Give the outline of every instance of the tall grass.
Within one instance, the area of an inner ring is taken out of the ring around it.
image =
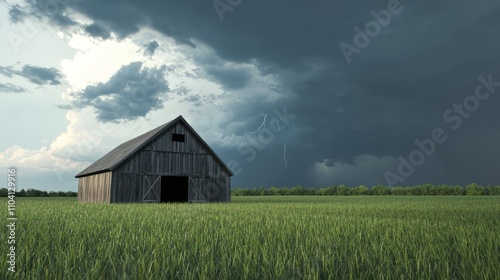
[[[33,279],[500,279],[500,197],[406,197],[238,197],[228,204],[135,204],[112,205],[81,204],[72,199],[18,199],[18,219],[17,241],[18,247],[17,272],[14,276],[6,270],[6,243],[0,262],[1,279]],[[1,237],[5,241],[5,229]]]

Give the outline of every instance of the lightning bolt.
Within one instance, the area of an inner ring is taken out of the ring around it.
[[[272,121],[275,122],[277,124],[278,130],[281,130],[279,123],[279,121],[277,120]]]
[[[251,132],[252,133],[256,133],[260,131],[265,125],[266,120],[267,116],[267,114],[261,113],[260,114],[264,116],[263,122],[262,123],[259,128],[255,131]]]
[[[284,168],[288,167],[287,166],[286,153],[286,145],[287,144],[283,143],[284,148],[283,153],[283,157],[285,164],[284,163]]]

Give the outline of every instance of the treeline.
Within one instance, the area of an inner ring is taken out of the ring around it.
[[[369,188],[363,185],[355,187],[348,187],[344,185],[340,185],[323,188],[305,188],[301,186],[277,188],[278,187],[249,189],[245,188],[234,188],[231,193],[234,196],[253,196],[300,195],[337,196],[360,195],[413,195],[417,196],[426,195],[500,195],[500,186],[481,186],[474,183],[465,186],[453,185],[455,186],[445,185],[441,185],[425,184],[405,187],[401,186],[394,187],[390,187],[379,184]]]
[[[61,191],[56,192],[54,191],[50,191],[48,192],[30,188],[26,190],[22,189],[20,191],[16,192],[16,197],[77,197],[77,193],[75,192],[69,191],[65,192]],[[8,193],[8,192],[7,188],[0,188],[0,197],[7,197]]]

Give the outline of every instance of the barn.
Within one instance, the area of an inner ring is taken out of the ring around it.
[[[151,203],[170,202],[230,202],[230,189],[232,172],[181,115],[175,119],[159,127],[126,142],[120,145],[78,174],[78,202],[124,203],[134,203],[147,202]]]

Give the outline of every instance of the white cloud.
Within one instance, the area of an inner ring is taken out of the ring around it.
[[[132,62],[142,60],[143,56],[139,52],[139,47],[130,40],[126,39],[120,42],[112,40],[100,41],[85,35],[75,35],[70,38],[68,44],[74,48],[79,50],[75,55],[73,59],[66,59],[61,62],[63,72],[71,87],[71,91],[80,91],[90,84],[95,84],[101,82],[105,82],[122,66]]]

